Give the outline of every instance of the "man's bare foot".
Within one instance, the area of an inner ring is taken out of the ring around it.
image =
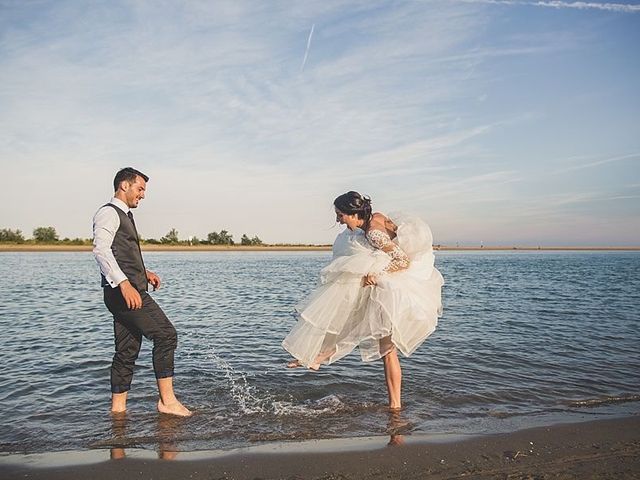
[[[392,413],[400,412],[402,409],[401,405],[390,405],[389,407],[389,411]]]
[[[179,416],[184,417],[190,417],[193,413],[185,407],[177,400],[171,403],[166,404],[159,400],[158,403],[157,408],[160,413]]]

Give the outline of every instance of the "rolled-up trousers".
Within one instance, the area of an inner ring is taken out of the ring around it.
[[[147,292],[140,292],[143,304],[141,309],[130,310],[127,306],[119,288],[112,288],[108,286],[104,288],[104,300],[105,304],[113,316],[114,322],[115,351],[111,369],[111,392],[116,393],[122,393],[130,390],[135,363],[140,350],[143,336],[153,341],[153,365],[156,379],[171,377],[174,375],[174,352],[177,346],[177,331],[161,309]]]

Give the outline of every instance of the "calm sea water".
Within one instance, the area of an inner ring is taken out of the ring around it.
[[[146,253],[146,264],[163,277],[164,287],[153,295],[178,328],[176,389],[183,402],[198,413],[188,420],[163,416],[155,413],[156,394],[149,341],[144,344],[137,366],[126,419],[113,419],[109,414],[109,369],[113,348],[111,319],[102,302],[97,269],[91,253],[0,253],[0,452],[33,452],[89,448],[130,447],[181,450],[230,448],[271,441],[394,434],[496,431],[551,421],[638,412],[640,397],[640,254],[631,252],[507,252],[437,253],[437,265],[445,277],[444,314],[437,330],[410,359],[403,359],[405,411],[392,417],[385,410],[386,394],[381,363],[362,364],[357,353],[318,372],[285,369],[288,357],[279,343],[293,325],[292,308],[316,283],[319,270],[330,260],[329,252],[293,253]]]

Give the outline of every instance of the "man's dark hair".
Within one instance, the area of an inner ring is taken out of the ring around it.
[[[137,176],[139,176],[145,180],[145,182],[149,182],[149,177],[141,172],[131,167],[126,167],[118,171],[114,179],[114,191],[117,191],[121,182],[124,181],[131,183],[135,182]]]

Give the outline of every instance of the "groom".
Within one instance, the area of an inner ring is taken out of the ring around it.
[[[97,211],[93,220],[94,247],[93,252],[101,272],[104,301],[114,320],[115,352],[111,369],[112,413],[124,412],[133,374],[134,365],[139,353],[143,335],[153,341],[153,364],[159,392],[158,412],[181,416],[191,416],[191,412],[178,401],[173,391],[174,353],[177,346],[177,332],[162,310],[147,292],[149,282],[155,290],[160,286],[160,277],[145,268],[141,253],[137,231],[131,210],[136,208],[145,195],[148,177],[136,169],[128,167],[118,171],[114,179],[114,197]]]

